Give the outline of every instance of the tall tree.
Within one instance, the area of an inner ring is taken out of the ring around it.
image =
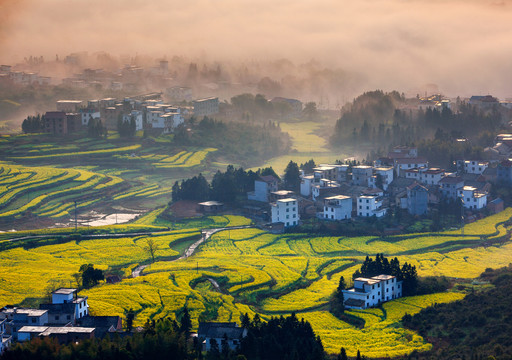
[[[298,166],[296,162],[290,161],[287,166],[285,170],[284,179],[284,186],[286,189],[298,192],[300,188],[301,179],[300,178],[300,171]]]

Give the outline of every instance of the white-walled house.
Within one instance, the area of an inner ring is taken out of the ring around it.
[[[243,337],[247,336],[247,329],[240,327],[235,323],[200,322],[197,334],[198,339],[202,344],[202,351],[210,351],[214,343],[221,352],[226,345],[231,350],[235,350],[238,348]]]
[[[130,122],[132,118],[134,119],[136,127],[136,131],[138,131],[143,130],[143,126],[144,124],[143,119],[143,115],[142,111],[138,110],[133,110],[128,114],[124,114],[123,117],[123,122]]]
[[[6,330],[6,325],[7,319],[2,319],[4,320],[0,320],[0,356],[10,345],[12,340],[12,336],[7,335]]]
[[[354,166],[352,169],[352,182],[354,185],[363,186],[368,186],[369,181],[368,179],[372,176],[373,170],[371,166],[365,165],[360,165],[358,166]]]
[[[77,289],[69,288],[61,288],[52,292],[52,304],[68,304],[72,303],[75,307],[75,321],[89,314],[89,306],[87,302],[88,297],[77,297],[76,295]]]
[[[402,296],[402,281],[398,281],[395,276],[387,275],[384,274],[369,278],[362,278],[362,277],[354,279],[354,287],[346,290],[343,290],[344,302],[345,307],[351,309],[364,309],[370,307],[379,305],[381,303],[395,299]]]
[[[82,126],[87,126],[90,120],[93,119],[99,119],[100,117],[100,113],[99,109],[93,108],[82,108],[78,110],[81,116],[81,122]]]
[[[488,168],[489,164],[489,163],[485,161],[471,160],[465,160],[464,163],[464,172],[470,174],[480,174],[480,175]]]
[[[321,196],[327,192],[332,192],[337,190],[340,186],[340,184],[335,181],[330,180],[326,179],[321,179],[317,182],[313,183],[312,187],[311,188],[311,196],[313,201],[315,201]]]
[[[423,167],[428,168],[428,162],[426,159],[422,158],[400,158],[394,160],[394,164],[395,170],[398,176],[401,177],[405,177],[405,171],[411,169]]]
[[[331,220],[343,220],[351,218],[352,208],[352,198],[348,196],[340,195],[328,197],[324,198],[324,208],[321,214],[321,218]]]
[[[254,185],[254,191],[247,193],[248,199],[249,200],[257,201],[262,202],[269,202],[271,193],[278,191],[278,179],[271,175],[264,176],[260,176],[259,179],[255,180]]]
[[[444,176],[439,182],[440,188],[442,195],[449,198],[456,199],[459,195],[461,190],[464,186],[464,181],[461,177],[453,176]]]
[[[298,202],[297,199],[289,198],[285,199],[280,199],[275,202],[271,204],[271,209],[272,223],[276,223],[280,222],[284,224],[285,227],[295,226],[299,224]]]
[[[382,181],[382,189],[386,191],[389,185],[393,180],[394,178],[393,171],[393,167],[375,167],[374,170],[374,175],[369,178],[368,181],[368,186],[374,188],[378,187],[377,186],[377,182],[378,176],[380,176]]]
[[[364,217],[370,217],[372,216],[381,217],[385,215],[387,210],[386,208],[382,208],[382,200],[380,197],[373,195],[362,195],[357,198],[357,216]]]
[[[314,175],[302,175],[301,178],[300,190],[300,194],[303,196],[308,197],[311,195],[312,190],[312,186],[315,180],[315,179]]]
[[[479,210],[487,206],[487,194],[482,192],[477,191],[476,187],[468,186],[464,186],[459,192],[459,196],[463,201],[464,207],[468,209]]]

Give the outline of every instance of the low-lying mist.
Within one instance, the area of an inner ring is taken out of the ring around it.
[[[423,84],[437,84],[444,94],[465,96],[490,93],[503,98],[512,97],[512,25],[512,1],[472,0],[363,0],[359,1],[319,0],[216,0],[165,1],[151,0],[3,0],[0,4],[0,62],[15,63],[30,55],[43,56],[49,60],[74,52],[85,51],[91,53],[102,51],[115,55],[120,60],[145,55],[157,58],[180,56],[200,64],[219,62],[234,70],[247,67],[260,78],[268,76],[277,81],[293,83],[295,70],[299,75],[304,66],[320,63],[318,71],[328,68],[338,78],[340,93],[331,97],[336,101],[348,101],[362,91],[377,88],[385,90],[397,89],[410,94],[422,91]],[[267,61],[285,59],[283,72],[261,65]],[[311,89],[316,95],[321,89]]]

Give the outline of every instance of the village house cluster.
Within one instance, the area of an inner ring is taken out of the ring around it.
[[[24,308],[9,306],[0,309],[0,336],[1,340],[0,354],[14,342],[22,342],[38,337],[51,337],[56,339],[61,343],[101,337],[108,333],[122,332],[122,319],[118,316],[90,316],[87,297],[77,297],[77,289],[67,288],[61,288],[52,292],[52,303],[42,303],[38,309]]]
[[[255,181],[254,191],[247,194],[248,200],[269,204],[270,217],[274,230],[279,223],[284,228],[298,225],[301,217],[310,217],[315,216],[321,219],[333,221],[349,220],[354,217],[382,217],[393,207],[407,210],[410,214],[420,216],[426,214],[434,206],[440,203],[443,199],[458,202],[466,209],[466,222],[475,220],[480,210],[487,208],[492,213],[501,211],[504,205],[502,199],[490,199],[491,183],[498,182],[512,184],[512,160],[507,159],[486,161],[476,160],[460,160],[455,163],[457,170],[450,172],[440,168],[430,167],[428,160],[419,156],[416,147],[397,146],[387,156],[374,160],[373,165],[323,164],[314,168],[312,173],[302,173],[299,193],[278,189],[278,179],[272,176],[262,176]],[[497,142],[507,136],[503,134],[498,136]]]
[[[88,127],[90,120],[101,120],[103,125],[109,130],[116,130],[120,119],[123,122],[135,122],[135,131],[146,130],[156,133],[171,133],[187,119],[193,116],[210,116],[218,113],[218,98],[199,99],[193,102],[193,106],[175,106],[165,103],[161,98],[162,93],[153,93],[121,99],[109,98],[97,100],[90,100],[86,102],[78,100],[59,100],[56,104],[56,111],[49,111],[44,114],[44,128],[45,132],[62,135],[76,132]]]

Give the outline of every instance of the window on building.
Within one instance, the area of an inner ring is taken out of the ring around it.
[[[59,320],[60,316],[59,318],[59,315],[56,315],[55,318],[55,320]]]

